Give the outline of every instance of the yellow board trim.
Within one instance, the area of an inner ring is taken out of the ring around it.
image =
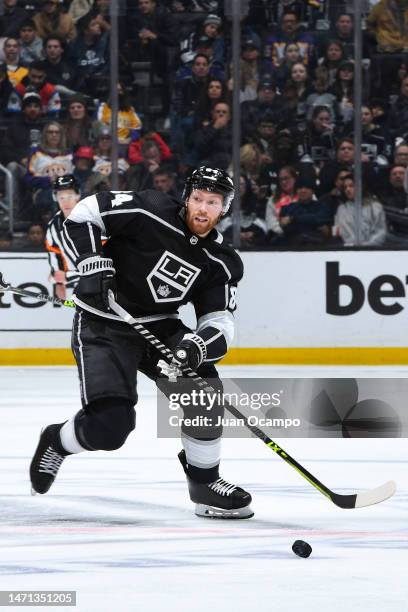
[[[408,347],[332,347],[294,348],[231,348],[226,357],[221,363],[225,365],[360,365],[408,365]],[[42,348],[20,348],[18,349],[0,349],[0,365],[6,366],[45,365],[74,365],[75,361],[70,349]]]

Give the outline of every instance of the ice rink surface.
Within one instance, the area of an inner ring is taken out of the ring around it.
[[[31,496],[27,469],[42,425],[65,420],[79,409],[79,393],[75,368],[0,368],[1,450],[0,556],[1,590],[76,590],[77,608],[64,608],[84,612],[173,611],[177,612],[328,611],[408,611],[407,549],[408,489],[407,440],[306,439],[276,440],[329,487],[343,493],[377,486],[392,478],[398,483],[397,495],[381,504],[364,509],[342,510],[334,506],[257,439],[224,440],[221,476],[243,486],[252,493],[255,517],[244,521],[217,521],[195,517],[183,473],[176,456],[181,444],[176,440],[156,439],[156,403],[153,384],[140,376],[136,431],[131,434],[125,447],[115,452],[85,453],[67,458],[51,491],[45,496]],[[223,368],[223,374],[238,376],[407,376],[407,370],[381,369]],[[314,549],[310,559],[297,558],[290,549],[295,539],[307,540]]]

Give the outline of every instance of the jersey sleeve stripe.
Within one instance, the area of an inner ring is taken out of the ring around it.
[[[67,248],[69,244],[71,248],[72,246],[72,251],[74,254],[76,259],[77,258],[79,257],[79,254],[74,244],[67,231],[65,223],[64,222],[63,229],[63,236],[65,240],[67,246]]]
[[[113,215],[123,214],[138,213],[143,214],[152,218],[163,225],[184,236],[185,236],[183,231],[176,228],[159,217],[155,215],[149,211],[138,208],[134,208],[132,209],[120,209],[112,210],[101,213],[102,217]]]
[[[95,238],[92,225],[88,220],[87,224],[90,236],[91,243],[92,247],[92,252],[97,252],[95,240]]]

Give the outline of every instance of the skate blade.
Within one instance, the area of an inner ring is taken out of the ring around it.
[[[246,506],[246,507],[228,510],[203,504],[199,504],[197,503],[195,507],[195,514],[201,517],[219,519],[245,519],[250,518],[255,515],[250,506]]]

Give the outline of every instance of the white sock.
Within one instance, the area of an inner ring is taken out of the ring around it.
[[[221,453],[221,438],[217,438],[213,440],[202,441],[190,437],[184,433],[182,433],[181,439],[186,455],[187,463],[193,466],[203,469],[208,469],[214,467],[219,464]]]
[[[62,446],[68,452],[74,454],[87,450],[83,447],[81,445],[76,437],[74,424],[75,416],[72,416],[63,426],[59,432]]]

